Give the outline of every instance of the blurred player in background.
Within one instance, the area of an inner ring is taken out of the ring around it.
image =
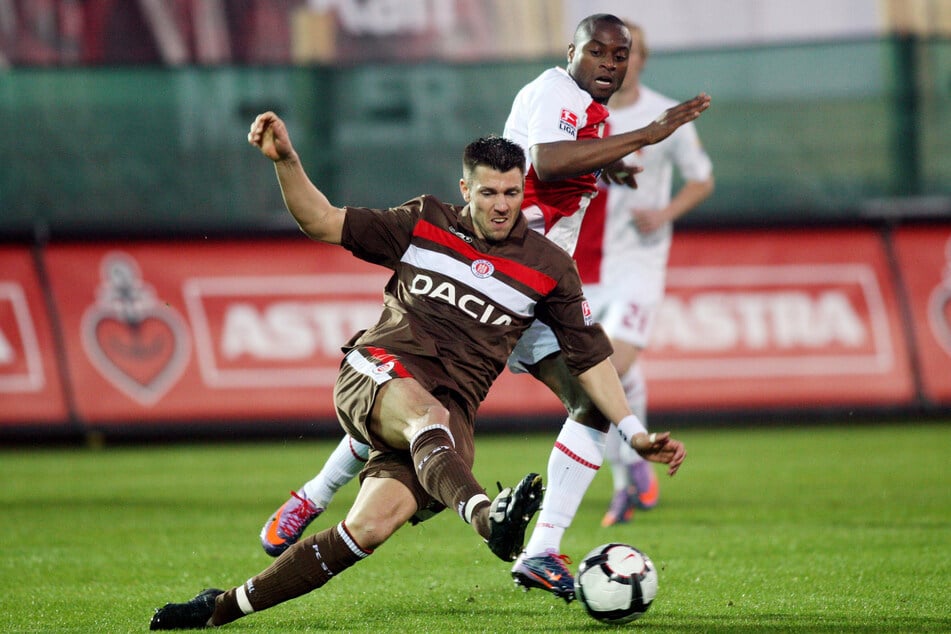
[[[641,148],[624,159],[640,168],[636,188],[605,185],[587,209],[574,255],[596,320],[603,325],[615,348],[611,359],[618,372],[633,411],[646,426],[647,387],[638,357],[647,346],[650,333],[664,295],[666,270],[673,231],[673,222],[706,200],[714,191],[713,167],[700,141],[694,123],[687,123],[661,142]],[[643,29],[637,25],[627,22],[632,41],[627,73],[621,88],[609,99],[608,135],[644,127],[676,102],[639,83],[648,55]],[[650,509],[658,503],[659,485],[653,468],[612,433],[608,435],[605,457],[611,464],[614,494],[601,526],[629,521],[635,508]],[[685,182],[672,198],[671,194],[675,168]]]
[[[598,173],[617,185],[636,186],[636,166],[626,166],[621,159],[640,148],[663,140],[682,125],[696,119],[711,103],[705,94],[675,106],[641,128],[605,138],[606,101],[620,88],[626,71],[630,49],[630,35],[622,20],[610,14],[595,14],[580,21],[567,52],[567,68],[551,68],[523,88],[515,98],[503,135],[527,149],[525,200],[522,211],[530,226],[572,254],[586,207],[597,192]],[[572,520],[585,493],[601,465],[610,422],[591,403],[568,368],[552,331],[543,325],[529,328],[509,360],[514,372],[529,372],[550,387],[564,404],[569,414],[550,455],[546,499],[524,555],[519,558],[512,572],[517,584],[545,589],[569,601],[574,598],[573,578],[560,551],[561,538]],[[269,554],[277,555],[299,538],[306,526],[325,509],[336,489],[360,471],[367,450],[352,438],[344,438],[319,474],[300,489],[269,518],[261,532],[262,545]],[[628,419],[623,432],[630,437],[647,431],[636,418]]]
[[[385,210],[334,206],[306,175],[283,121],[272,112],[260,114],[251,125],[247,140],[273,162],[285,203],[302,231],[312,239],[344,247],[357,257],[394,271],[384,290],[384,309],[376,325],[355,335],[347,345],[334,390],[334,403],[340,423],[351,437],[372,446],[357,497],[344,521],[296,543],[259,574],[228,590],[207,589],[185,603],[170,603],[157,610],[150,623],[151,630],[188,629],[222,625],[310,592],[367,557],[405,523],[422,521],[449,507],[477,532],[497,557],[512,562],[521,550],[525,529],[541,502],[541,477],[531,472],[513,489],[504,489],[491,502],[473,475],[475,414],[522,333],[538,318],[552,327],[580,388],[621,430],[632,417],[615,370],[610,363],[611,345],[600,326],[591,322],[574,262],[562,249],[529,228],[520,210],[524,196],[525,160],[521,146],[501,137],[482,138],[465,147],[460,191],[466,206],[448,205],[426,195]],[[667,435],[637,433],[629,439],[633,446],[676,472],[685,457],[683,445]]]

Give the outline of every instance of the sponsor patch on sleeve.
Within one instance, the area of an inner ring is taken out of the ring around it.
[[[578,115],[567,109],[562,108],[561,111],[559,129],[569,133],[573,136],[577,137]]]

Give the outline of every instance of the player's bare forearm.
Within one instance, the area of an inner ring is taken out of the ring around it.
[[[326,197],[313,183],[307,175],[294,148],[284,122],[273,111],[259,114],[252,124],[248,134],[248,140],[251,145],[258,147],[262,154],[273,161],[285,204],[303,232],[313,239],[336,244],[341,242],[344,210],[333,206]]]
[[[606,359],[578,375],[579,383],[604,416],[616,424],[632,414],[616,371],[609,359]],[[651,461],[667,464],[669,475],[675,475],[686,456],[686,451],[682,442],[670,437],[669,431],[660,433],[635,433],[631,439],[631,446],[644,458]],[[612,429],[608,433],[617,433]]]
[[[712,177],[703,181],[690,181],[683,186],[664,209],[644,209],[638,208],[629,210],[631,217],[638,231],[642,234],[649,234],[661,228],[667,223],[674,222],[692,210],[712,194],[714,187],[714,181]]]
[[[598,139],[568,140],[534,145],[530,150],[533,167],[542,181],[556,181],[587,174],[612,165],[628,154],[647,144],[647,136],[641,133],[640,142],[634,145],[624,138],[632,132],[624,135],[610,136]]]
[[[701,181],[688,181],[684,185],[671,200],[668,206],[668,211],[667,216],[669,221],[675,221],[698,206],[712,194],[714,190],[714,180],[712,176],[709,179]]]
[[[630,409],[616,370],[608,358],[578,375],[578,380],[582,388],[604,417],[616,423],[630,414]]]
[[[652,209],[631,209],[631,215],[638,231],[642,234],[649,234],[659,229],[668,223],[674,222],[696,207],[713,192],[713,181],[712,176],[709,180],[688,182],[671,200],[667,207],[658,210]]]
[[[648,125],[635,130],[602,138],[536,144],[529,149],[534,169],[542,181],[555,181],[590,173],[609,166],[642,147],[656,143],[670,136],[676,129],[700,116],[710,106],[710,96],[703,94],[669,109]]]

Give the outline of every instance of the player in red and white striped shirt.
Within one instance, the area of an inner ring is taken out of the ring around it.
[[[676,129],[698,117],[710,103],[705,94],[661,112],[638,128],[616,135],[605,134],[610,121],[605,103],[622,86],[631,53],[631,35],[623,22],[613,15],[597,14],[582,20],[568,49],[567,69],[551,68],[527,85],[516,95],[503,135],[522,145],[527,151],[526,196],[523,211],[531,226],[573,255],[583,219],[592,199],[596,196],[599,176],[620,186],[636,187],[637,167],[622,162],[627,155],[668,138]],[[603,461],[610,425],[576,385],[576,380],[566,368],[553,333],[543,324],[535,323],[521,339],[508,363],[514,372],[530,372],[550,387],[569,410],[550,456],[545,500],[532,534],[512,572],[516,582],[527,588],[541,588],[569,601],[574,597],[573,578],[559,544]],[[631,425],[639,431],[647,431],[635,416]]]
[[[639,360],[641,352],[647,347],[652,327],[664,296],[667,263],[673,235],[673,222],[699,205],[714,192],[712,165],[693,123],[687,123],[661,142],[642,148],[624,159],[644,169],[637,175],[638,188],[601,185],[600,191],[587,210],[574,256],[596,319],[604,327],[614,346],[612,361],[618,371],[634,414],[646,425],[647,387]],[[602,522],[603,527],[631,520],[635,508],[646,510],[658,504],[659,486],[653,467],[622,444],[616,434],[609,434],[605,456],[611,466],[614,495]],[[639,79],[649,53],[641,27],[628,23],[633,40],[627,74],[621,88],[609,100],[608,134],[638,129],[677,103],[642,84]],[[673,193],[674,171],[681,176],[684,184]]]

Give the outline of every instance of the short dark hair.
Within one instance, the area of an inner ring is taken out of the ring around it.
[[[484,166],[504,173],[517,168],[524,174],[525,170],[525,154],[523,148],[509,139],[492,135],[478,139],[466,146],[463,156],[463,175],[467,182],[477,166]]]
[[[576,28],[573,41],[577,45],[582,44],[590,40],[597,27],[598,24],[603,22],[609,24],[626,28],[625,22],[615,15],[606,13],[599,13],[587,16],[580,21]]]

